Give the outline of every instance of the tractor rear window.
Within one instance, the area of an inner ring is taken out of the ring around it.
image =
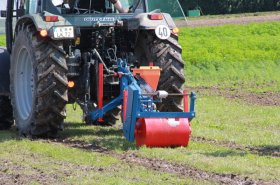
[[[120,3],[123,11],[121,11],[108,0],[52,0],[52,4],[59,9],[62,14],[84,14],[105,13],[126,13],[131,12],[142,7],[142,0],[119,0]]]

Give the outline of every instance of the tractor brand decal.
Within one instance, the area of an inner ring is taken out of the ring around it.
[[[114,22],[117,20],[113,17],[85,17],[84,20],[86,22]]]

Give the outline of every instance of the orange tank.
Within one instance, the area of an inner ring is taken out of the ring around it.
[[[157,66],[140,66],[140,68],[134,68],[133,71],[133,75],[139,74],[145,81],[148,84],[154,89],[152,90],[157,90],[158,83],[160,78],[160,73],[161,69]]]

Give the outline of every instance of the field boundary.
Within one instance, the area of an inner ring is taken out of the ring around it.
[[[280,105],[280,93],[278,92],[264,92],[260,93],[248,92],[245,91],[240,89],[230,88],[207,87],[206,87],[192,87],[189,89],[193,89],[196,91],[200,94],[208,95],[213,96],[219,96],[224,97],[228,99],[240,100],[244,100],[247,104],[251,105],[266,106],[272,106],[279,107]]]
[[[271,15],[267,15],[253,16],[233,17],[229,17],[229,18],[225,15],[224,14],[225,18],[210,18],[191,20],[186,20],[188,21],[183,20],[179,20],[175,21],[176,25],[179,27],[194,27],[213,26],[218,26],[230,24],[245,24],[261,22],[279,22],[280,20],[280,15],[274,14]]]

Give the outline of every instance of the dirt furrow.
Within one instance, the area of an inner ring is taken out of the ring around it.
[[[87,150],[113,156],[128,164],[132,166],[138,165],[143,166],[149,169],[154,169],[152,170],[158,171],[175,174],[184,177],[190,177],[195,179],[215,182],[221,184],[242,184],[246,185],[261,184],[276,184],[280,182],[269,182],[261,180],[253,180],[248,177],[244,177],[234,174],[224,174],[209,172],[198,169],[184,165],[174,163],[159,159],[151,158],[144,157],[139,155],[132,151],[128,151],[123,153],[117,153],[113,151],[106,148],[101,147],[97,145],[89,144],[82,141],[59,140],[57,139],[53,142],[58,142],[71,147]]]
[[[178,27],[194,27],[213,26],[218,26],[230,24],[247,24],[251,23],[268,22],[275,22],[280,20],[280,15],[274,14],[269,15],[263,15],[253,16],[233,17],[227,18],[226,14],[224,18],[209,18],[194,20],[190,20],[186,21],[184,20],[180,20],[175,22]]]
[[[241,89],[236,89],[213,87],[195,87],[191,88],[191,89],[195,90],[198,94],[214,96],[221,96],[230,99],[237,99],[242,100],[247,103],[251,105],[270,106],[280,106],[280,93],[278,92],[271,92],[255,93],[245,92]]]
[[[0,185],[4,185],[17,184],[15,185],[27,184],[31,182],[37,182],[44,185],[51,184],[59,184],[63,184],[59,179],[58,175],[49,173],[46,173],[38,169],[37,169],[30,167],[23,166],[12,162],[11,161],[2,159],[1,161],[0,159]],[[30,174],[25,174],[24,172],[28,170]]]
[[[85,165],[74,164],[64,161],[60,161],[49,158],[47,163],[55,166],[59,166],[59,168],[47,171],[46,171],[39,166],[44,166],[46,158],[42,161],[41,156],[37,156],[33,154],[32,155],[33,160],[37,162],[43,162],[39,165],[35,165],[21,164],[21,162],[14,162],[4,159],[0,159],[0,185],[9,185],[14,184],[19,185],[37,183],[45,185],[54,184],[58,184],[62,185],[67,183],[63,182],[63,178],[75,175],[76,171],[81,171],[87,173],[91,171],[97,172],[104,171],[114,171],[118,169],[113,167],[108,168],[91,166]],[[26,156],[27,158],[31,156]]]
[[[207,143],[219,146],[237,150],[244,152],[248,152],[261,156],[267,156],[280,158],[280,146],[262,146],[258,147],[250,146],[244,146],[237,144],[233,142],[224,141],[220,141],[203,137],[195,137],[193,135],[191,139],[194,141],[200,142]]]

